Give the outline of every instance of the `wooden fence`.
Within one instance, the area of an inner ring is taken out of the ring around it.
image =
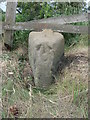
[[[12,48],[13,40],[13,32],[17,30],[32,30],[39,31],[45,29],[51,29],[55,31],[69,33],[75,33],[88,34],[88,26],[82,26],[72,25],[69,23],[85,22],[83,21],[87,22],[88,20],[88,14],[84,13],[84,14],[73,15],[67,16],[54,17],[45,19],[37,20],[35,20],[27,22],[15,22],[16,10],[17,3],[15,2],[7,2],[6,15],[6,20],[3,24],[2,22],[2,28],[4,31],[4,35],[5,35],[4,39],[4,43],[7,45],[11,46]]]

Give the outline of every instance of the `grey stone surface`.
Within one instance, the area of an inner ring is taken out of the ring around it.
[[[53,74],[56,72],[60,59],[64,52],[64,38],[62,34],[55,32],[53,32],[53,31],[49,29],[48,31],[47,29],[40,32],[31,32],[29,35],[29,50],[28,48],[29,58],[30,64],[33,72],[35,84],[37,87],[46,88],[53,82]]]

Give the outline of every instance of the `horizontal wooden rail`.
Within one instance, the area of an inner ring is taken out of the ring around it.
[[[6,25],[4,24],[3,28],[6,30],[34,30],[39,31],[45,29],[51,29],[55,31],[63,32],[68,33],[77,33],[88,34],[88,26],[83,26],[69,25],[63,25],[57,24],[47,23],[43,23],[29,22],[19,22],[13,25]]]
[[[62,24],[73,23],[82,22],[86,21],[84,22],[88,21],[88,14],[86,13],[82,14],[70,15],[62,15],[58,17],[53,17],[45,19],[37,20],[32,21],[34,22],[47,23],[51,23]]]
[[[88,14],[84,13],[85,14],[69,15],[62,15],[58,17],[54,17],[45,19],[35,20],[27,22],[19,22],[15,23],[16,11],[17,2],[16,1],[14,2],[9,2],[8,0],[7,5],[6,14],[5,23],[0,23],[0,33],[1,35],[4,30],[4,42],[5,46],[9,45],[11,49],[12,48],[13,42],[13,34],[14,30],[31,30],[40,31],[44,29],[51,29],[55,31],[69,33],[77,33],[88,34],[88,27],[86,26],[81,26],[69,25],[67,25],[71,23],[86,22],[88,21]]]
[[[80,26],[68,25],[66,24],[70,23],[85,22],[83,21],[87,22],[88,20],[88,14],[86,13],[83,14],[74,15],[64,16],[64,15],[59,17],[55,17],[44,19],[39,20],[35,20],[28,22],[18,22],[15,24],[11,25],[6,23],[7,24],[3,23],[2,24],[2,31],[0,29],[0,33],[1,35],[1,31],[2,33],[4,29],[9,30],[35,30],[50,29],[57,30],[57,31],[69,33],[83,33],[81,34],[86,33],[88,32],[88,28],[85,26]],[[0,25],[1,27],[1,22]]]

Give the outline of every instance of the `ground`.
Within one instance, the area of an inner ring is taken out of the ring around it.
[[[72,44],[71,46],[65,49],[65,54],[61,61],[60,60],[59,67],[57,73],[55,77],[55,83],[51,85],[48,89],[49,90],[38,89],[34,86],[33,79],[32,71],[29,64],[27,53],[27,49],[23,47],[19,47],[19,48],[10,52],[3,49],[2,55],[0,56],[1,60],[0,62],[2,66],[2,107],[3,111],[2,112],[2,116],[3,118],[7,117],[34,118],[87,118],[88,116],[88,46],[81,41],[76,45]],[[87,41],[86,37],[82,37],[87,43]]]

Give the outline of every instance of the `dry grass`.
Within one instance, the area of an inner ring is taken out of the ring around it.
[[[2,116],[3,118],[12,117],[16,117],[12,111],[10,111],[10,108],[15,106],[18,110],[18,117],[22,118],[26,117],[27,118],[75,118],[86,118],[88,115],[88,109],[87,111],[88,105],[87,100],[88,100],[87,96],[88,92],[88,50],[87,46],[81,46],[81,44],[78,46],[76,46],[69,49],[71,50],[65,51],[65,56],[60,63],[59,67],[58,72],[55,78],[56,79],[56,83],[52,85],[51,86],[48,90],[38,89],[33,85],[32,76],[30,76],[30,66],[28,60],[28,58],[26,54],[24,54],[25,58],[25,60],[23,56],[22,58],[22,53],[18,52],[17,54],[17,50],[15,50],[11,52],[4,50],[2,56],[1,55],[2,60],[1,62],[3,71],[2,72],[2,80],[3,78],[2,85],[2,103],[3,107]],[[24,71],[24,69],[26,73],[27,74],[23,75]],[[27,70],[25,69],[28,68]]]

